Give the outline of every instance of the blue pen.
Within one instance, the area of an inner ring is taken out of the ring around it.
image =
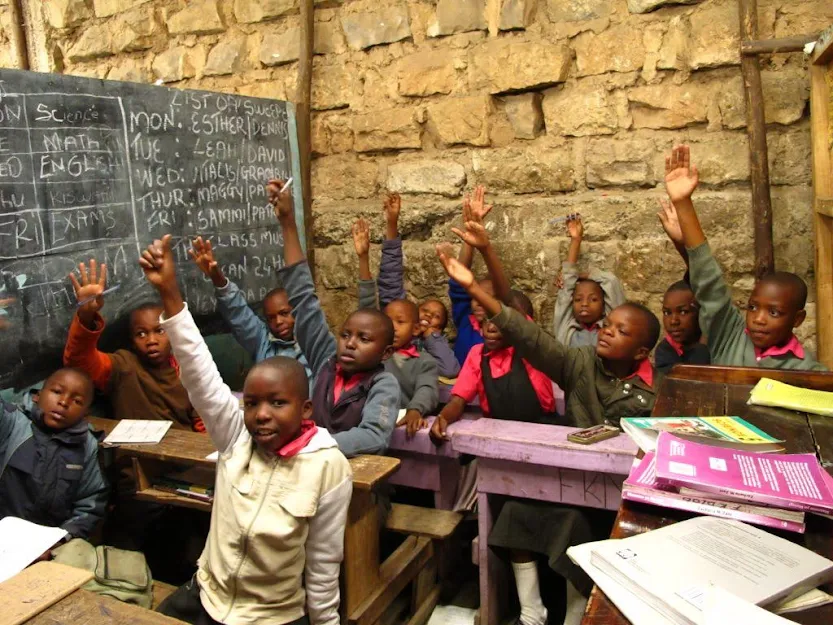
[[[575,219],[580,217],[580,213],[575,213],[563,216],[552,219],[548,223],[552,225]]]
[[[121,285],[116,285],[105,290],[99,295],[93,296],[85,299],[77,303],[77,307],[79,308],[84,305],[91,302],[97,298],[113,292],[119,289]]]

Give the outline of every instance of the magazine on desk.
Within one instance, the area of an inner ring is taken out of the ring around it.
[[[671,622],[681,625],[698,625],[701,621],[707,589],[712,585],[720,585],[745,601],[761,606],[767,606],[788,598],[797,596],[833,579],[833,562],[801,546],[757,528],[738,521],[702,516],[617,541],[601,541],[592,549],[590,562],[618,584],[627,589]]]
[[[753,389],[750,395],[749,404],[783,408],[833,417],[833,392],[829,392],[798,387],[767,378],[762,378]]]
[[[783,451],[783,441],[770,436],[742,418],[734,416],[714,416],[710,417],[669,417],[623,418],[620,422],[622,428],[644,452],[655,452],[658,437],[661,432],[668,432],[685,439],[722,447],[769,453]]]
[[[656,455],[656,477],[659,484],[690,489],[713,494],[719,498],[748,501],[761,505],[830,514],[833,510],[833,492],[830,479],[813,454],[791,454],[775,455],[759,454],[704,445],[681,439],[667,433],[660,433]]]

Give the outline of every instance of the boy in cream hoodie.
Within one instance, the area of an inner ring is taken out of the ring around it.
[[[159,291],[164,309],[161,324],[168,335],[181,370],[181,380],[219,452],[210,530],[195,579],[178,589],[158,610],[196,625],[267,623],[299,625],[339,625],[339,577],[347,512],[352,490],[351,468],[330,433],[311,422],[312,409],[306,372],[297,360],[280,356],[267,359],[254,366],[244,382],[244,408],[222,380],[207,347],[178,289],[169,234],[150,245],[139,260],[148,281]]]

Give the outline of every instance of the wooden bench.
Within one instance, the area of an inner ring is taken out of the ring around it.
[[[412,584],[410,608],[406,625],[422,625],[427,622],[438,601],[441,587],[438,583],[438,573],[442,543],[452,535],[462,519],[462,515],[449,511],[424,508],[402,504],[392,504],[385,526],[387,530],[408,536],[405,540],[380,567],[380,583],[359,607],[350,613],[348,622],[352,625],[373,625],[408,584]]]
[[[176,586],[155,580],[154,579],[152,589],[152,604],[151,609],[156,610],[163,601],[177,590]]]

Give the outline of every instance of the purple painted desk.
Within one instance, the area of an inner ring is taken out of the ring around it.
[[[578,428],[544,425],[482,418],[475,421],[461,422],[453,434],[451,444],[455,452],[475,455],[478,461],[477,471],[480,596],[480,625],[498,625],[497,587],[501,569],[498,558],[488,546],[488,540],[494,521],[488,495],[495,494],[614,510],[618,509],[621,497],[621,483],[629,472],[638,448],[626,434],[591,445],[579,445],[567,441],[567,435]]]
[[[428,433],[435,417],[428,417],[428,427],[417,432],[412,438],[407,439],[405,427],[396,427],[386,454],[401,459],[400,469],[388,480],[392,484],[433,491],[435,496],[435,505],[437,509],[451,510],[455,501],[460,473],[459,453],[455,451],[450,443],[439,446],[434,445]],[[465,413],[462,420],[448,427],[448,431],[451,435],[468,421],[479,418],[479,413]]]

